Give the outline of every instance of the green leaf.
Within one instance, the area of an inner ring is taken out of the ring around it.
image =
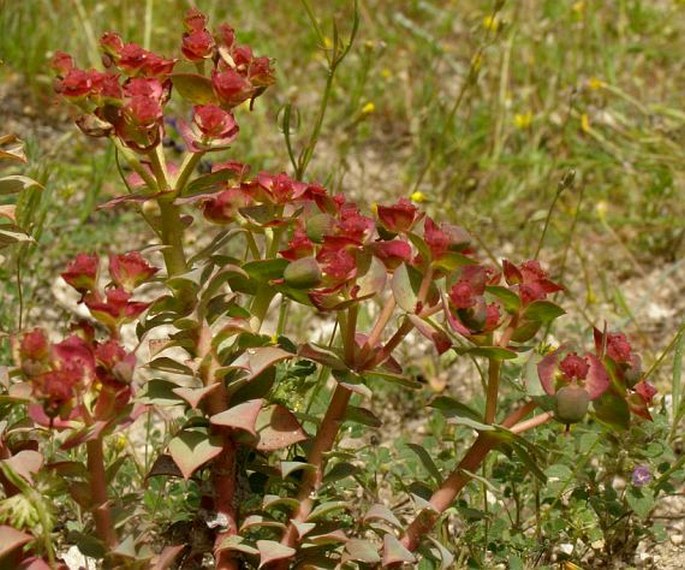
[[[335,463],[332,467],[328,469],[323,479],[323,483],[332,483],[349,477],[359,472],[360,468],[350,463],[342,461]]]
[[[146,404],[150,404],[163,407],[183,404],[184,399],[174,391],[179,388],[177,384],[168,380],[160,379],[152,379],[147,381],[137,399],[141,403]]]
[[[206,429],[187,429],[182,431],[170,441],[168,448],[171,456],[186,480],[192,476],[193,472],[220,454],[222,450],[221,438],[217,436],[210,436]]]
[[[375,428],[380,428],[382,425],[382,421],[372,412],[366,408],[354,406],[348,406],[348,407],[345,413],[345,420]]]
[[[205,193],[210,193],[225,188],[225,182],[236,177],[236,173],[228,169],[221,169],[221,170],[200,176],[194,179],[186,185],[181,194],[184,197],[190,197]]]
[[[432,261],[432,266],[435,268],[444,270],[450,272],[460,267],[467,265],[473,265],[477,263],[475,260],[458,252],[448,252],[436,260]]]
[[[351,505],[346,501],[329,501],[331,502],[326,502],[319,505],[313,509],[307,518],[307,522],[315,521],[324,517],[334,511],[344,509],[348,509]]]
[[[172,73],[171,78],[174,88],[182,98],[195,105],[216,104],[217,100],[213,88],[212,83],[210,79],[202,75],[191,73]]]
[[[418,300],[418,293],[421,281],[420,274],[414,272],[410,272],[408,265],[402,264],[394,272],[391,282],[391,287],[395,300],[400,308],[409,313],[415,313]],[[419,276],[417,282],[417,275]]]
[[[14,194],[33,187],[44,188],[38,182],[28,177],[21,175],[11,175],[0,178],[0,196],[5,195]]]
[[[642,519],[646,519],[650,514],[655,504],[655,498],[652,490],[648,487],[637,487],[631,486],[626,493],[626,500],[631,509]]]
[[[543,324],[548,324],[552,322],[557,318],[565,314],[565,311],[558,305],[549,301],[535,301],[526,307],[523,313],[523,319],[540,322]]]
[[[247,544],[244,544],[244,538],[237,535],[232,535],[224,538],[221,542],[216,551],[228,550],[232,550],[245,553],[251,555],[255,555],[259,554],[259,550]]]
[[[465,350],[455,349],[459,354],[469,354],[475,356],[479,356],[494,360],[505,360],[514,359],[518,356],[516,352],[504,348],[492,346],[478,346],[476,347],[472,347]]]
[[[497,298],[502,304],[505,310],[506,311],[511,314],[518,312],[521,306],[521,302],[519,297],[517,294],[505,287],[493,285],[485,288],[486,292]]]
[[[281,461],[280,465],[281,475],[284,479],[293,473],[297,471],[306,471],[304,470],[313,471],[317,468],[313,465],[308,463],[297,461]]]
[[[627,430],[630,425],[630,411],[627,402],[622,398],[610,392],[605,392],[601,397],[592,402],[593,409],[598,420],[611,427],[620,430]]]
[[[424,467],[435,482],[438,487],[442,484],[442,477],[439,470],[428,453],[425,448],[418,444],[412,443],[407,443],[406,446],[415,453]]]
[[[308,343],[304,343],[298,350],[298,355],[304,358],[323,365],[334,370],[347,370],[347,367],[341,357],[334,349],[326,348],[316,345]]]
[[[464,417],[476,421],[482,420],[483,415],[469,406],[460,402],[454,398],[447,396],[439,396],[432,401],[429,405],[434,408],[440,410],[446,418],[459,417]]]
[[[421,383],[407,376],[383,372],[373,371],[375,372],[364,372],[361,377],[368,381],[380,380],[400,385],[412,389],[419,389],[422,387]]]

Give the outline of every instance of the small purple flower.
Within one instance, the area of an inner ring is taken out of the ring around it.
[[[637,487],[641,487],[648,484],[652,480],[652,476],[650,472],[649,467],[645,465],[640,465],[635,468],[632,474],[632,481],[633,485]]]

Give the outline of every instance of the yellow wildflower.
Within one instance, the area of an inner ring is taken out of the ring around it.
[[[589,132],[591,128],[590,123],[589,117],[586,112],[581,115],[581,127],[582,131],[586,133]]]
[[[375,104],[372,102],[367,102],[362,108],[361,113],[364,114],[370,114],[374,112],[375,110]]]
[[[496,16],[494,18],[492,15],[488,15],[483,18],[483,26],[486,30],[494,32],[498,31],[499,25],[499,21]]]
[[[419,191],[416,191],[411,194],[410,199],[412,202],[417,203],[422,203],[427,201],[427,198],[423,192]]]
[[[587,87],[591,90],[599,90],[605,87],[606,83],[602,80],[596,77],[591,77],[587,82]]]
[[[515,114],[514,119],[514,124],[518,129],[523,130],[530,128],[533,119],[533,115],[531,111],[527,111],[526,113],[519,113]]]

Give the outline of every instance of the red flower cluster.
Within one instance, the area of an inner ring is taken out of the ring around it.
[[[63,278],[82,295],[81,301],[87,306],[93,317],[109,329],[111,334],[116,337],[121,326],[136,319],[148,308],[149,303],[132,301],[133,290],[154,276],[158,270],[147,263],[137,251],[124,254],[110,256],[109,265],[109,273],[113,284],[103,293],[98,289],[97,280],[99,259],[97,255],[80,254],[69,264],[66,271],[61,274]]]
[[[92,338],[84,338],[75,334],[58,343],[50,343],[42,329],[35,329],[23,335],[18,348],[18,361],[32,388],[32,393],[40,405],[30,409],[33,419],[41,423],[54,425],[54,419],[68,420],[77,419],[84,413],[92,420],[106,421],[128,404],[132,395],[131,383],[136,363],[135,355],[128,353],[114,339],[100,344]]]
[[[236,44],[234,30],[224,23],[213,37],[206,27],[206,17],[196,9],[190,9],[184,20],[186,31],[183,37],[181,49],[184,58],[199,64],[206,60],[212,62],[211,77],[188,74],[172,75],[177,59],[162,57],[134,43],[125,43],[118,34],[110,32],[103,35],[100,41],[106,71],[80,69],[75,66],[72,57],[58,51],[51,62],[57,77],[54,89],[78,106],[84,113],[76,123],[89,136],[107,136],[114,134],[127,146],[137,152],[147,152],[161,142],[164,131],[164,110],[176,77],[205,87],[204,95],[199,95],[192,89],[190,95],[182,90],[181,94],[195,104],[192,126],[179,122],[181,133],[192,152],[223,149],[235,139],[239,130],[230,110],[246,100],[257,98],[274,80],[270,59],[263,57],[254,57],[250,48]]]

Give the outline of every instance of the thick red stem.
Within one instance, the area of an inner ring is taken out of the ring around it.
[[[299,539],[298,533],[293,521],[298,523],[306,521],[316,503],[313,494],[321,487],[325,465],[324,455],[331,449],[336,439],[346,411],[351,395],[351,391],[341,385],[337,385],[328,408],[307,458],[307,463],[314,466],[315,469],[307,470],[300,485],[297,497],[299,505],[280,543],[291,548],[296,546]],[[273,570],[286,570],[289,564],[289,560],[284,560],[272,566]]]
[[[113,525],[107,493],[107,486],[102,437],[87,441],[87,463],[90,479],[90,487],[92,502],[92,512],[98,537],[103,541],[109,550],[113,549],[119,542]]]

